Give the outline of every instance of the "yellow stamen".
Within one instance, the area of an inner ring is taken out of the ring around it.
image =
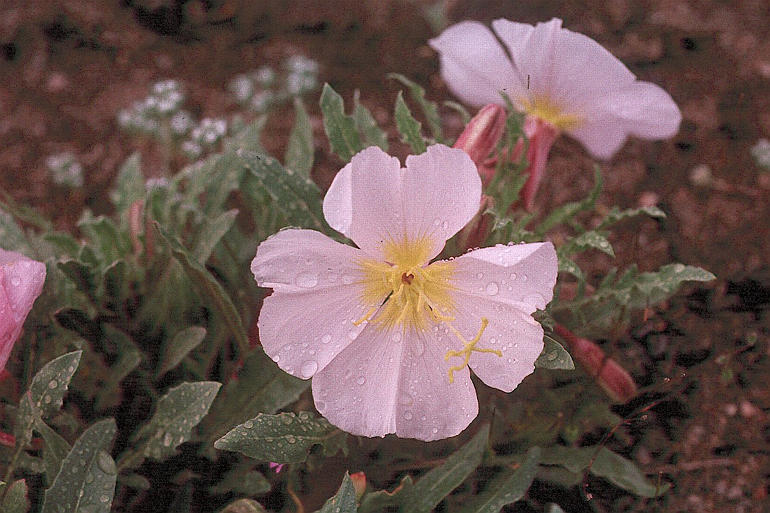
[[[498,350],[483,348],[477,348],[476,345],[479,341],[489,322],[487,318],[481,318],[481,326],[474,338],[470,341],[466,341],[459,331],[449,323],[449,327],[458,338],[463,342],[464,346],[462,350],[450,350],[445,355],[445,361],[449,361],[450,357],[463,357],[464,359],[461,365],[451,367],[448,372],[450,384],[454,382],[454,372],[464,369],[468,364],[472,352],[491,353],[496,354],[498,357],[502,357],[502,352]]]
[[[558,129],[568,129],[575,128],[583,120],[578,114],[572,113],[566,113],[564,108],[546,96],[536,96],[531,99],[527,98],[519,99],[524,111],[528,114],[546,121]]]
[[[353,322],[354,326],[358,326],[369,320],[372,315],[376,312],[377,308],[378,307],[372,307],[371,309],[366,312],[366,314],[358,320]]]

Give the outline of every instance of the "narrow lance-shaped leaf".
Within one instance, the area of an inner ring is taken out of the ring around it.
[[[108,419],[96,423],[86,430],[77,440],[62,464],[62,468],[50,488],[46,490],[42,513],[59,513],[63,511],[70,513],[109,513],[113,497],[117,474],[115,463],[109,453],[110,446],[117,430],[114,419]]]
[[[349,162],[353,155],[364,149],[352,117],[345,114],[343,98],[327,83],[324,87],[320,99],[320,106],[323,116],[323,121],[326,134],[333,152],[337,154],[344,162]]]
[[[50,485],[59,472],[62,463],[71,449],[69,443],[45,423],[43,420],[36,416],[34,422],[34,430],[38,432],[42,438],[45,444],[43,451],[43,459],[47,481]]]
[[[307,412],[302,412],[298,415],[291,413],[283,413],[276,415],[261,414],[234,428],[214,443],[215,448],[222,450],[236,451],[260,461],[270,461],[278,463],[293,463],[306,461],[309,450],[315,445],[322,445],[326,455],[332,455],[342,448],[341,441],[345,435],[323,418],[316,418]]]
[[[487,445],[489,433],[489,425],[485,425],[471,440],[453,454],[449,456],[444,464],[430,471],[422,477],[417,482],[409,491],[402,503],[409,505],[409,511],[416,513],[429,513],[442,500],[466,479],[479,465]]]
[[[421,108],[429,127],[435,141],[439,143],[443,143],[441,118],[438,112],[438,108],[436,102],[428,101],[425,97],[425,89],[421,86],[403,75],[395,73],[389,73],[388,78],[394,79],[400,82],[409,89],[411,97]]]
[[[29,502],[27,498],[27,487],[26,482],[23,478],[12,483],[5,494],[0,509],[4,513],[27,513],[29,506]]]
[[[412,476],[406,475],[392,491],[382,490],[367,493],[362,497],[359,509],[360,513],[378,513],[382,511],[388,511],[393,507],[401,505],[404,501],[404,499],[409,497],[410,491],[413,486]]]
[[[558,370],[574,370],[574,363],[570,355],[564,347],[556,341],[547,335],[544,339],[544,348],[535,362],[535,367]]]
[[[192,253],[193,258],[198,262],[205,264],[220,241],[231,228],[239,211],[234,209],[225,212],[214,218],[206,218],[203,222],[196,238],[196,242],[193,248]]]
[[[210,272],[193,258],[188,251],[174,238],[169,235],[161,228],[159,223],[155,222],[154,226],[158,234],[168,245],[174,257],[181,265],[193,285],[202,296],[208,299],[209,304],[221,315],[232,336],[234,337],[243,353],[247,353],[249,349],[248,339],[240,317],[230,297],[219,282],[212,276]]]
[[[193,350],[202,342],[208,332],[205,328],[198,326],[194,326],[184,329],[178,332],[170,339],[164,343],[160,365],[156,374],[159,377],[174,368]]]
[[[421,133],[421,123],[412,116],[411,112],[403,99],[403,94],[400,90],[396,98],[395,110],[395,119],[398,130],[402,137],[403,142],[407,143],[411,146],[412,150],[415,155],[426,152],[426,145]]]
[[[603,230],[616,223],[627,218],[635,217],[643,214],[656,219],[663,219],[667,217],[664,211],[654,206],[649,207],[643,207],[632,209],[626,209],[621,211],[618,207],[613,207],[596,228],[596,230]]]
[[[543,235],[552,228],[571,219],[576,215],[581,212],[589,210],[594,207],[602,188],[603,182],[601,172],[597,166],[594,175],[595,185],[587,197],[580,201],[576,202],[571,202],[554,209],[542,222],[535,230],[535,234],[539,237]]]
[[[310,177],[310,172],[312,168],[314,157],[313,135],[309,117],[303,103],[300,98],[295,98],[294,102],[295,116],[294,126],[291,132],[285,157],[285,161],[286,167],[306,177]]]
[[[216,396],[221,384],[216,382],[197,382],[195,383],[183,383],[169,390],[158,402],[155,412],[152,417],[134,436],[133,441],[141,444],[141,454],[157,460],[162,460],[175,454],[177,446],[189,440],[192,430],[208,412],[211,404]]]
[[[528,451],[525,459],[516,470],[507,469],[488,484],[485,492],[460,510],[464,513],[499,513],[504,506],[514,503],[522,499],[531,485],[538,471],[538,466],[541,455],[540,447],[533,447]]]
[[[145,195],[145,184],[143,175],[141,169],[141,157],[139,153],[134,153],[124,162],[120,169],[116,178],[114,189],[110,193],[110,197],[117,213],[121,219],[121,224],[126,225],[128,221],[124,216],[133,202],[144,199]]]
[[[350,475],[346,472],[341,485],[337,493],[324,504],[319,513],[357,513],[356,496]]]

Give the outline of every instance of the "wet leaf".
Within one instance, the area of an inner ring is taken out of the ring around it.
[[[304,177],[309,177],[312,168],[314,157],[313,135],[309,117],[301,98],[294,98],[295,119],[293,128],[290,135],[285,157],[285,162],[286,168],[291,169]]]
[[[341,448],[345,435],[323,418],[313,416],[308,412],[296,413],[283,413],[275,415],[261,414],[237,426],[215,442],[215,449],[239,452],[258,461],[269,461],[279,463],[295,463],[305,461],[311,448],[315,445],[323,446],[325,455],[333,455]]]
[[[202,342],[208,332],[204,327],[194,326],[182,330],[176,333],[172,338],[165,341],[160,362],[160,366],[156,374],[159,377],[175,367],[193,350]]]
[[[539,447],[533,447],[528,451],[525,459],[517,469],[506,469],[491,482],[487,484],[486,491],[460,510],[465,513],[499,513],[504,506],[515,503],[523,498],[537,474],[541,451]]]
[[[357,513],[355,490],[353,486],[352,481],[347,471],[343,478],[342,484],[335,495],[327,501],[321,509],[319,513]]]
[[[468,477],[478,466],[486,449],[489,435],[489,425],[484,425],[476,435],[466,444],[447,458],[446,462],[440,466],[433,469],[420,478],[416,483],[405,495],[402,504],[409,504],[409,512],[422,513],[428,513]]]
[[[360,513],[376,513],[390,510],[390,508],[400,505],[405,497],[408,497],[413,484],[412,476],[406,475],[401,481],[398,486],[391,491],[382,490],[366,493],[362,498],[359,509]]]
[[[356,128],[366,142],[365,146],[375,145],[379,147],[384,151],[388,151],[388,144],[387,133],[379,127],[375,119],[369,110],[359,102],[358,90],[354,96],[354,111],[353,115]]]
[[[59,472],[62,463],[71,449],[69,443],[44,422],[40,417],[36,416],[34,420],[34,430],[38,432],[42,438],[45,444],[43,451],[43,461],[45,468],[46,477],[48,484],[51,484],[56,476]]]
[[[388,78],[394,79],[406,86],[409,90],[411,98],[419,105],[428,124],[428,126],[436,142],[443,143],[442,128],[442,124],[440,116],[438,112],[438,107],[436,103],[425,98],[425,89],[417,83],[398,73],[389,73]]]
[[[131,246],[126,233],[118,231],[118,228],[112,220],[104,216],[92,217],[87,210],[78,222],[77,226],[86,236],[91,242],[91,246],[96,252],[100,268],[122,258],[131,253]]]
[[[196,242],[192,250],[192,256],[198,262],[205,264],[218,244],[231,228],[239,211],[234,209],[225,212],[212,219],[207,217],[203,220],[196,238]]]
[[[547,335],[544,339],[544,348],[535,362],[535,367],[556,370],[574,370],[575,366],[570,354],[562,345]]]
[[[560,255],[570,255],[590,249],[596,249],[614,258],[615,255],[612,246],[604,234],[597,232],[599,231],[590,230],[579,235],[570,240],[558,250]]]
[[[261,495],[270,491],[271,487],[269,481],[265,478],[263,474],[257,471],[245,471],[241,468],[237,468],[228,472],[220,482],[211,488],[211,492],[215,494],[224,494],[232,492],[249,496]]]
[[[397,96],[394,114],[397,128],[402,137],[402,141],[410,145],[412,152],[416,155],[426,152],[426,145],[421,133],[421,123],[413,117],[409,108],[403,100],[403,93],[400,91]]]
[[[262,505],[253,499],[243,498],[245,499],[239,499],[229,504],[219,511],[219,513],[266,513],[266,511]]]
[[[663,219],[667,217],[664,211],[654,206],[649,207],[645,207],[621,210],[617,207],[613,207],[596,228],[596,230],[603,230],[616,223],[627,218],[635,217],[643,214],[656,219]]]
[[[23,478],[12,483],[5,494],[0,509],[4,513],[27,513],[30,505],[27,496],[27,487],[26,482]]]
[[[58,513],[62,511],[69,513],[109,513],[116,483],[117,471],[115,464],[109,453],[111,443],[117,431],[114,419],[108,419],[96,423],[86,430],[78,439],[65,459],[59,472],[50,488],[46,490],[42,513]]]
[[[322,112],[325,131],[331,148],[344,162],[348,162],[353,156],[364,148],[357,131],[353,117],[345,114],[343,98],[327,83],[324,87],[320,98],[320,107]]]

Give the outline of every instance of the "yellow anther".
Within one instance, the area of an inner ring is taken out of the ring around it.
[[[463,342],[464,346],[462,350],[450,350],[445,355],[445,361],[449,361],[450,357],[463,357],[463,364],[451,367],[448,371],[450,384],[454,382],[454,372],[464,369],[468,364],[472,352],[491,353],[495,354],[499,357],[502,357],[502,352],[498,350],[483,348],[476,348],[475,346],[479,341],[489,322],[487,318],[481,318],[481,326],[474,338],[470,341],[466,341],[459,331],[449,323],[449,327],[458,338]]]
[[[372,315],[376,312],[377,308],[378,307],[372,307],[370,310],[365,313],[363,317],[362,317],[358,320],[353,322],[354,326],[358,326],[369,320]]]

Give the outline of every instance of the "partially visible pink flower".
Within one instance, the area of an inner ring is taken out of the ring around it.
[[[616,58],[600,45],[586,36],[561,28],[561,19],[553,19],[535,26],[499,19],[492,22],[495,35],[482,23],[467,21],[452,26],[428,43],[440,54],[442,76],[453,93],[469,105],[480,106],[490,103],[504,105],[500,92],[508,95],[516,108],[543,123],[530,125],[529,138],[541,139],[534,159],[529,161],[545,162],[552,137],[541,131],[565,132],[580,141],[592,156],[608,160],[622,145],[629,134],[649,140],[668,138],[676,134],[682,115],[670,95],[655,84],[640,81]],[[531,165],[534,180],[530,186],[536,188],[543,170]],[[505,51],[496,38],[495,33],[505,46]]]
[[[268,467],[269,465],[269,468],[274,470],[277,473],[281,472],[285,464],[280,464],[273,462],[269,462]]]
[[[485,184],[491,181],[495,172],[494,167],[486,167],[485,162],[497,145],[505,132],[506,110],[497,104],[488,104],[483,107],[469,122],[453,146],[466,152],[477,166],[482,179]]]
[[[23,324],[36,299],[41,293],[46,274],[45,265],[16,252],[0,249],[0,369],[4,369],[14,345],[21,333]]]
[[[285,371],[303,379],[313,378],[312,388],[316,408],[333,424],[353,434],[378,437],[390,433],[426,441],[455,436],[477,416],[478,404],[469,369],[488,385],[510,393],[534,368],[534,362],[543,348],[543,329],[530,315],[550,302],[557,272],[556,254],[551,242],[502,246],[474,250],[454,259],[431,262],[450,239],[479,211],[482,184],[471,158],[461,150],[433,144],[425,153],[407,158],[405,167],[375,146],[361,151],[336,175],[322,206],[329,225],[352,240],[359,248],[343,245],[313,230],[283,229],[260,244],[251,268],[259,285],[275,289],[264,301],[258,323],[263,350]]]

